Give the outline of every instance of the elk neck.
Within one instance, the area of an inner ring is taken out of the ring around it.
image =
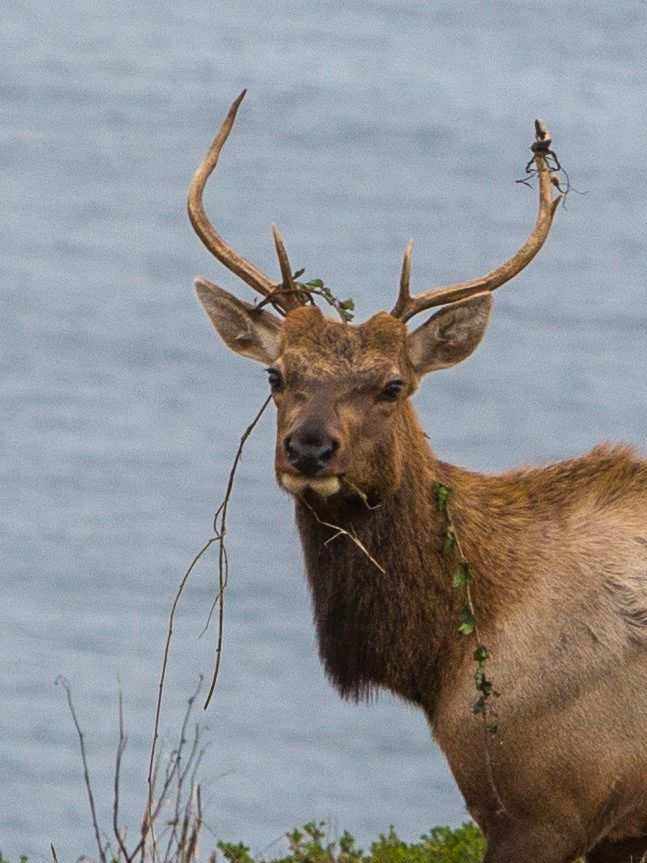
[[[296,503],[296,517],[304,551],[307,576],[311,591],[321,659],[329,677],[343,697],[358,700],[370,698],[381,686],[423,707],[431,720],[437,692],[453,661],[460,662],[465,649],[456,634],[461,599],[452,588],[450,569],[442,551],[446,522],[435,501],[434,481],[447,482],[455,469],[436,461],[411,405],[405,405],[387,452],[383,453],[385,475],[400,479],[396,489],[384,494],[378,507],[370,510],[358,497],[322,499],[312,494]],[[326,521],[354,534],[381,566],[384,572],[347,536],[320,522]]]

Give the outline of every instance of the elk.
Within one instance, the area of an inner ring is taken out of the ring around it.
[[[590,863],[629,863],[647,852],[647,461],[627,446],[602,444],[584,456],[543,467],[515,469],[499,475],[481,474],[441,461],[433,454],[409,399],[424,375],[464,361],[479,345],[489,319],[493,291],[518,274],[545,244],[560,198],[548,133],[539,122],[531,161],[538,180],[539,214],[529,239],[509,261],[481,277],[415,294],[410,293],[411,243],[405,251],[398,298],[390,314],[382,310],[358,326],[324,317],[295,280],[280,232],[272,228],[282,279],[277,283],[227,245],[207,218],[202,199],[204,186],[231,131],[244,91],[232,106],[189,188],[188,207],[193,227],[211,254],[264,298],[258,305],[244,302],[201,277],[196,280],[197,297],[228,348],[266,365],[277,414],[275,465],[278,484],[293,496],[321,657],[327,675],[343,697],[360,700],[383,688],[422,708],[468,806],[487,839],[486,863],[568,863],[583,854]],[[471,592],[481,641],[489,649],[488,671],[498,692],[496,734],[489,734],[474,712],[474,640],[457,634],[460,600],[452,585],[445,552],[446,517],[434,496],[439,484],[451,493],[451,520],[473,574]],[[415,330],[405,326],[416,314],[443,305]]]

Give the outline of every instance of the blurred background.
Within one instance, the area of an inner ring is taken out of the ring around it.
[[[230,103],[244,86],[250,90],[206,198],[213,220],[239,252],[278,277],[269,228],[274,220],[283,230],[293,264],[356,302],[359,319],[393,304],[404,243],[415,238],[413,290],[483,273],[517,249],[535,221],[536,194],[513,181],[523,175],[535,117],[544,117],[575,187],[544,250],[523,275],[497,293],[490,331],[473,360],[427,381],[415,399],[433,446],[441,458],[486,471],[577,455],[604,438],[644,445],[647,426],[645,281],[647,6],[644,2],[455,2],[236,0],[214,3],[11,0],[3,15],[0,51],[2,199],[0,353],[0,516],[2,560],[0,763],[0,846],[5,855],[44,860],[53,841],[62,861],[94,851],[75,733],[56,675],[68,677],[84,730],[101,821],[110,824],[119,678],[123,689],[130,744],[123,770],[122,808],[135,832],[144,803],[148,751],[168,608],[187,563],[208,536],[239,436],[267,392],[264,370],[225,351],[193,297],[192,278],[200,272],[244,297],[251,294],[203,251],[184,214],[186,187]],[[206,821],[219,838],[244,841],[260,851],[297,823],[319,817],[366,840],[393,825],[408,839],[439,823],[457,823],[466,817],[460,796],[421,715],[385,696],[372,706],[342,704],[320,671],[290,500],[275,487],[272,473],[273,419],[269,411],[247,447],[232,501],[229,544],[231,564],[222,673],[213,703],[203,718],[211,744],[203,765]],[[210,674],[215,631],[198,638],[214,595],[216,570],[213,556],[198,566],[180,607],[162,716],[162,740],[169,749],[199,672]]]

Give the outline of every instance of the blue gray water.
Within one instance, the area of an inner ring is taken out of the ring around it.
[[[415,237],[414,288],[478,274],[518,247],[534,219],[535,194],[513,182],[523,170],[534,117],[544,116],[575,186],[589,194],[571,195],[545,250],[522,277],[499,293],[488,337],[473,360],[426,383],[416,400],[435,449],[443,458],[484,470],[571,456],[606,438],[644,444],[647,426],[645,281],[647,6],[644,2],[454,2],[243,0],[213,3],[10,0],[0,36],[2,239],[0,522],[2,551],[0,765],[0,848],[44,860],[53,841],[63,861],[94,850],[75,735],[56,676],[63,673],[73,685],[104,825],[109,823],[118,677],[123,687],[130,739],[122,801],[133,828],[144,803],[147,754],[167,610],[187,561],[207,536],[239,435],[267,391],[262,368],[229,354],[217,340],[192,295],[192,277],[200,272],[245,296],[247,290],[207,257],[183,213],[186,185],[230,101],[245,86],[250,91],[207,202],[224,234],[250,259],[276,274],[269,224],[281,225],[294,263],[356,301],[361,317],[392,304],[404,243]],[[233,500],[230,541],[232,568],[222,680],[205,720],[212,743],[204,764],[207,822],[220,838],[245,840],[260,850],[298,822],[320,817],[367,838],[392,824],[406,837],[466,817],[460,797],[421,716],[386,696],[370,707],[342,704],[320,671],[289,500],[275,488],[272,475],[272,418],[268,415],[248,445]],[[198,639],[214,592],[214,559],[199,566],[180,608],[162,720],[162,737],[170,742],[198,673],[210,671],[214,631]]]

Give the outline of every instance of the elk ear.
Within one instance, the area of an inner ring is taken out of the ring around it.
[[[228,347],[235,352],[265,364],[271,363],[278,357],[282,323],[278,318],[268,311],[258,310],[252,305],[238,299],[222,289],[202,278],[197,278],[195,282],[196,292],[201,303],[214,326]]]
[[[487,326],[492,302],[491,293],[487,291],[446,307],[432,316],[407,338],[409,357],[417,374],[422,375],[435,370],[450,367],[464,360],[473,352],[480,342]]]

